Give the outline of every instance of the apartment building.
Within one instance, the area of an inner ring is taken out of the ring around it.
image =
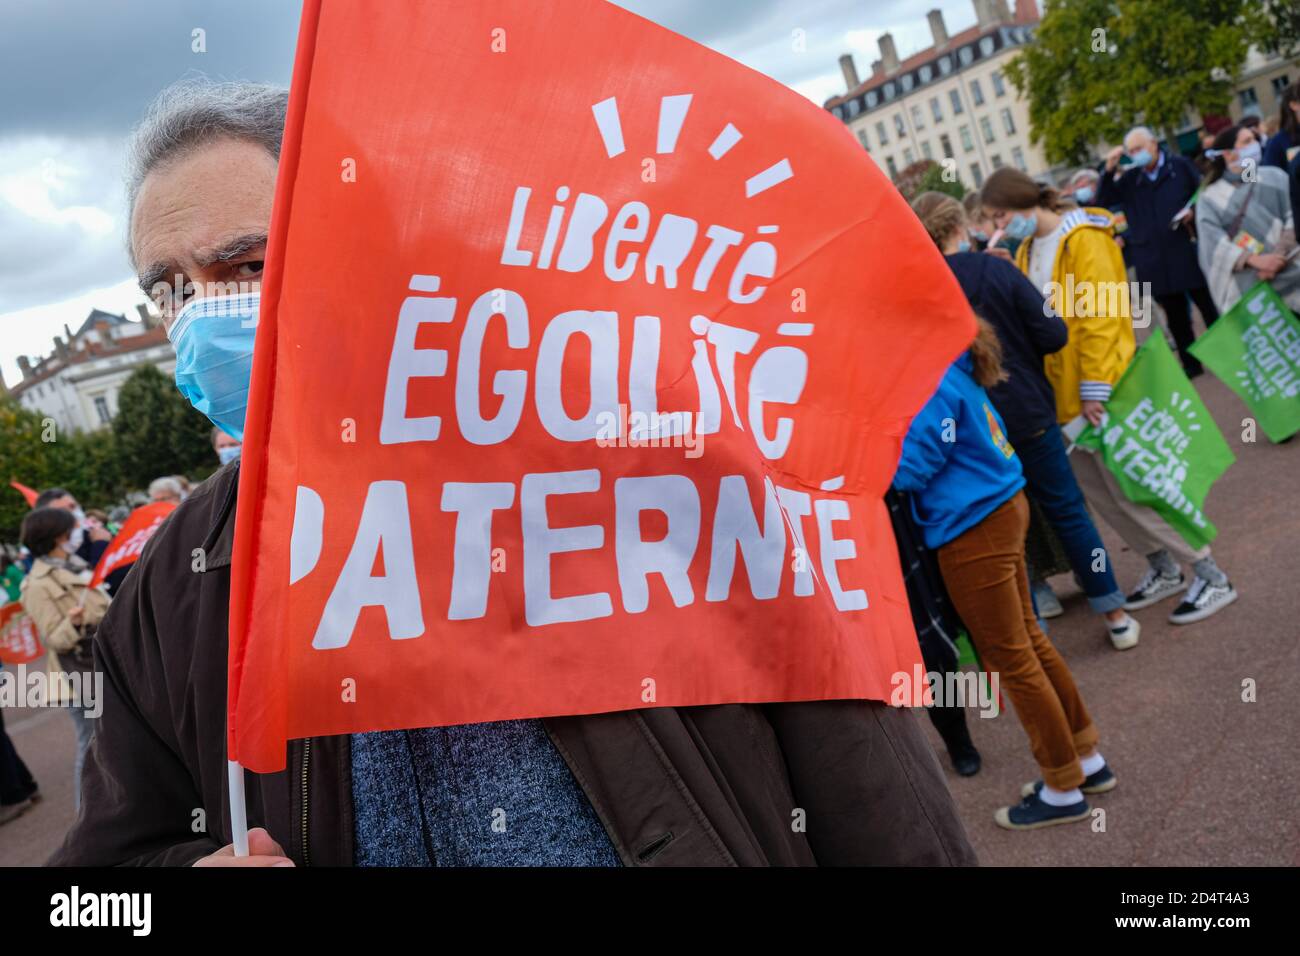
[[[1001,70],[1006,61],[1031,40],[1040,16],[1034,0],[1016,0],[1013,12],[1007,0],[973,0],[976,24],[950,37],[941,10],[932,10],[927,15],[934,44],[900,62],[892,36],[886,33],[877,40],[881,58],[871,64],[871,74],[862,82],[851,53],[840,58],[847,93],[828,100],[824,106],[848,125],[875,161],[892,179],[917,160],[948,161],[967,188],[979,188],[993,170],[1009,164],[1036,176],[1050,170],[1042,148],[1030,142],[1027,104],[1018,97]]]

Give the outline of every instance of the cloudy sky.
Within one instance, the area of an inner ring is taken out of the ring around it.
[[[124,249],[124,208],[120,183],[123,142],[145,105],[166,84],[191,74],[288,84],[301,3],[293,0],[0,0],[0,88],[6,95],[0,115],[0,371],[11,385],[18,379],[16,356],[47,354],[65,322],[75,328],[93,307],[124,313],[140,301]],[[837,57],[854,51],[861,74],[868,72],[880,33],[892,32],[901,57],[930,44],[926,10],[941,8],[951,34],[974,23],[971,0],[617,0],[623,6],[770,75],[819,103],[844,89]],[[206,52],[192,52],[191,34],[197,26],[206,31]],[[798,29],[806,41],[801,52],[793,40]]]

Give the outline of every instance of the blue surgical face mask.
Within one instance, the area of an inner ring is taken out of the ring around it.
[[[1081,205],[1086,205],[1092,202],[1096,195],[1096,191],[1092,186],[1079,187],[1074,192],[1074,196],[1077,202]]]
[[[1131,164],[1140,168],[1144,168],[1150,165],[1154,157],[1149,150],[1143,149],[1138,152],[1130,155]]]
[[[242,445],[224,446],[217,450],[219,460],[222,465],[228,464],[241,456],[242,450]]]
[[[1238,169],[1243,169],[1248,165],[1258,165],[1262,158],[1262,148],[1258,142],[1253,142],[1236,150],[1237,160],[1232,165]]]
[[[958,252],[963,253],[970,252],[972,247],[970,241],[963,239],[958,241],[957,250]]]
[[[1005,226],[1005,233],[1008,237],[1018,240],[1025,240],[1033,236],[1037,229],[1037,216],[1033,213],[1027,215],[1016,213]]]
[[[977,241],[985,243],[989,241],[989,235],[986,231],[971,229],[968,232],[969,236]]]
[[[181,309],[167,333],[177,353],[175,380],[178,389],[192,405],[224,432],[242,441],[250,380],[253,350],[260,300],[260,293],[245,293],[239,295],[201,298],[189,303]]]

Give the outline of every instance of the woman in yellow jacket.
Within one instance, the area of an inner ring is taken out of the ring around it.
[[[81,542],[82,530],[72,513],[60,508],[46,507],[30,511],[20,526],[22,542],[34,557],[32,568],[21,584],[21,601],[52,657],[50,672],[73,719],[77,738],[77,751],[74,763],[74,804],[79,807],[81,770],[93,735],[96,702],[94,692],[90,637],[108,609],[110,599],[103,590],[88,587],[93,572],[75,553]]]
[[[1103,209],[1079,208],[1015,168],[995,170],[981,190],[981,200],[996,226],[1020,242],[1015,261],[1066,323],[1070,336],[1065,348],[1045,358],[1045,372],[1055,391],[1058,422],[1064,429],[1082,419],[1099,426],[1112,391],[1136,352],[1127,275],[1121,252],[1114,239],[1111,215]],[[1168,620],[1179,625],[1205,619],[1236,600],[1237,593],[1207,547],[1193,549],[1155,510],[1129,501],[1098,455],[1080,451],[1070,456],[1072,469],[1090,507],[1117,531],[1131,548],[1147,557],[1149,570],[1127,598],[1126,610],[1142,609],[1183,591],[1183,599]],[[1195,575],[1184,593],[1183,563],[1191,565]]]

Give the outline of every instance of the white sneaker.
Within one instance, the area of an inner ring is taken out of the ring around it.
[[[1167,598],[1183,589],[1186,580],[1181,570],[1176,577],[1166,575],[1150,567],[1133,592],[1128,595],[1123,606],[1125,610],[1130,611],[1142,609]]]
[[[1228,580],[1222,585],[1213,584],[1198,575],[1188,589],[1183,600],[1168,619],[1171,624],[1189,624],[1205,619],[1226,607],[1237,599],[1238,595]]]
[[[1138,643],[1141,631],[1141,624],[1130,615],[1126,615],[1124,621],[1118,625],[1107,625],[1112,646],[1117,650],[1126,650],[1135,647]]]

